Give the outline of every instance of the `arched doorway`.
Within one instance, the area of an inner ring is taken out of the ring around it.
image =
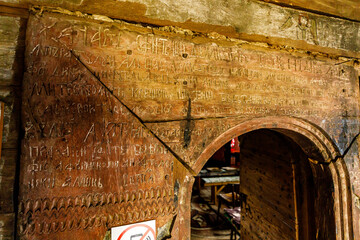
[[[322,169],[326,165],[325,175],[318,176],[313,174],[314,180],[309,179],[309,184],[316,182],[320,182],[324,180],[328,181],[326,186],[332,186],[331,194],[333,199],[331,202],[333,213],[333,221],[334,235],[334,239],[352,239],[351,209],[351,205],[348,186],[349,186],[348,177],[343,161],[337,149],[325,132],[308,122],[300,119],[285,117],[268,117],[264,118],[260,118],[247,121],[235,127],[224,133],[212,142],[204,151],[197,160],[193,167],[196,173],[200,171],[209,158],[223,145],[231,139],[235,137],[241,136],[257,130],[263,130],[259,133],[264,135],[264,131],[270,131],[293,143],[294,150],[302,152],[305,155],[301,156],[311,161],[308,166],[308,172],[310,167],[312,173],[317,172],[319,171],[310,166],[318,164]],[[189,201],[192,192],[187,192],[182,192],[186,195],[179,197]],[[188,212],[180,212],[180,217],[190,217]],[[193,180],[188,180],[188,186],[191,188]],[[315,229],[308,229],[308,231],[317,231],[315,226]],[[314,190],[313,192],[316,196],[318,190]],[[318,201],[317,205],[325,204]],[[315,210],[314,214],[322,214],[317,212]],[[309,222],[312,216],[308,216]],[[321,191],[321,186],[319,186],[319,191]],[[187,207],[182,209],[186,211]],[[312,226],[310,221],[309,226]]]

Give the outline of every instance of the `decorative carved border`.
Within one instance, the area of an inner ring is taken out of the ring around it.
[[[46,234],[81,229],[87,229],[97,227],[104,227],[108,228],[112,226],[129,223],[136,221],[141,221],[162,216],[174,214],[176,209],[173,198],[173,189],[162,189],[160,187],[143,190],[119,193],[90,194],[77,197],[62,197],[50,199],[39,199],[35,200],[21,201],[19,207],[19,235]]]

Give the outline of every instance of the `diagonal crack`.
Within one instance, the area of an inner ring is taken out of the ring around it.
[[[352,146],[358,138],[360,136],[360,132],[356,134],[352,140],[349,145],[345,150],[343,154],[341,156],[337,156],[334,160],[335,161],[339,158],[344,158],[347,154],[351,148]]]
[[[192,129],[191,118],[191,100],[189,97],[188,103],[187,118],[184,131],[184,148],[188,148],[189,144],[190,146],[191,138]]]
[[[157,239],[160,240],[170,239],[172,236],[171,234],[177,217],[177,213],[171,220],[171,222],[169,222],[164,226],[165,228],[165,232],[162,232],[162,234],[158,234]]]
[[[353,137],[353,138],[349,145],[345,150],[343,154],[341,155],[336,156],[334,159],[328,159],[327,161],[323,162],[321,162],[308,158],[309,161],[315,164],[320,164],[327,165],[333,162],[335,162],[339,159],[344,159],[348,152],[349,152],[353,145],[359,137],[360,136],[360,132]]]
[[[190,121],[210,120],[224,119],[240,117],[242,116],[236,115],[233,116],[227,116],[209,117],[204,117],[194,118],[190,116],[190,117],[176,119],[160,120],[145,120],[142,122],[147,123],[165,123],[174,122],[187,121],[191,120]]]
[[[148,132],[160,142],[177,160],[193,175],[197,175],[196,174],[189,164],[188,164],[176,153],[173,150],[148,127],[144,124],[146,123],[120,99],[116,96],[110,88],[103,82],[101,80],[80,58],[80,57],[76,55],[73,51],[73,50],[67,48],[70,52],[73,57],[75,57],[78,62],[85,67],[87,71],[91,73],[91,74],[114,98],[132,114]]]

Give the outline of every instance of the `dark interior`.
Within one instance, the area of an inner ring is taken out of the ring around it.
[[[233,152],[229,142],[217,151],[204,166],[203,170],[230,166],[239,168],[240,184],[234,188],[241,198],[237,203],[240,208],[240,224],[236,226],[242,240],[253,239],[272,239],[276,240],[303,239],[335,239],[334,190],[332,179],[328,165],[311,159],[293,140],[284,134],[274,130],[265,129],[253,131],[238,137],[236,143],[240,150]],[[218,227],[225,228],[220,224],[209,224],[207,231],[217,231]],[[231,228],[229,221],[232,218],[225,214],[225,218],[220,218],[223,224]],[[229,184],[220,193],[231,192],[232,188]],[[217,206],[210,202],[209,206],[213,208],[212,215],[216,212]],[[197,183],[194,187],[193,195],[198,194]],[[222,205],[222,208],[233,208],[233,206]],[[220,215],[224,215],[224,211],[220,211]],[[201,189],[206,188],[202,185]]]

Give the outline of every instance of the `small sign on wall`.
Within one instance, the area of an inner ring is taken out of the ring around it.
[[[155,240],[156,238],[156,223],[155,220],[154,220],[143,222],[127,225],[111,228],[111,240]]]

